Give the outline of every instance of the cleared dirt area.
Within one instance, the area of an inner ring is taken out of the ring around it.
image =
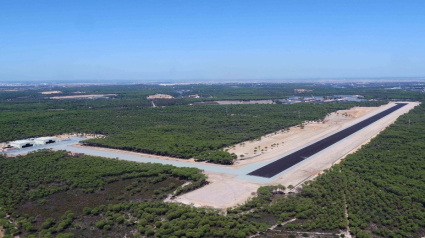
[[[63,92],[60,91],[45,91],[43,92],[40,93],[44,95],[55,94],[59,94]]]
[[[76,145],[72,145],[72,147],[79,148],[88,148],[91,150],[102,151],[107,152],[118,153],[123,155],[127,155],[142,156],[148,158],[153,158],[161,160],[167,160],[179,162],[190,162],[198,164],[193,158],[185,160],[180,159],[172,157],[162,156],[155,155],[129,151],[114,149],[99,147],[90,146]],[[158,161],[159,164],[162,161]],[[223,167],[226,165],[222,165]]]
[[[210,184],[183,195],[177,197],[174,201],[189,205],[202,206],[218,208],[223,208],[231,207],[242,204],[250,198],[254,197],[255,193],[260,186],[261,185],[242,180],[235,179],[236,175],[218,173],[206,172]]]
[[[117,96],[117,94],[92,94],[90,95],[76,95],[64,96],[60,96],[50,97],[50,99],[82,99],[99,98],[108,97]]]
[[[285,156],[271,162],[266,165],[255,170],[247,175],[257,176],[265,178],[272,178],[277,175],[286,170],[321,152],[334,144],[338,143],[356,133],[394,112],[407,105],[407,103],[397,103],[396,105],[385,110],[347,128],[342,129],[335,133],[317,141]],[[301,125],[302,129],[305,126]]]
[[[272,100],[251,100],[247,101],[233,100],[224,100],[222,101],[213,101],[216,103],[222,105],[243,104],[274,104],[276,103]]]
[[[227,174],[216,174],[206,172],[210,178],[210,184],[202,188],[182,196],[176,200],[190,204],[208,205],[218,208],[225,208],[234,206],[245,201],[255,192],[259,186],[282,184],[286,186],[291,185],[296,187],[292,190],[297,192],[297,186],[308,180],[315,178],[319,173],[337,163],[348,154],[353,153],[381,131],[391,124],[401,115],[406,113],[420,103],[408,103],[410,104],[396,111],[375,123],[328,148],[314,155],[308,159],[283,172],[265,183],[251,182],[245,180],[241,180],[236,177],[231,177]],[[262,161],[272,161],[285,155],[290,152],[301,148],[317,140],[330,135],[340,130],[348,127],[395,105],[393,102],[383,106],[374,108],[361,108],[357,107],[349,110],[338,111],[327,116],[323,123],[306,123],[304,129],[297,127],[291,128],[286,132],[267,135],[259,141],[241,143],[228,150],[239,155],[244,154],[248,157],[256,155],[254,152],[254,147],[269,148],[259,155],[250,159],[242,160],[238,161],[238,166],[246,165]],[[272,149],[271,145],[280,143]]]
[[[305,122],[303,128],[295,127],[264,136],[258,141],[249,141],[227,148],[231,152],[235,153],[240,157],[235,164],[229,166],[194,162],[194,160],[184,160],[111,149],[74,145],[78,142],[61,145],[59,143],[56,149],[62,149],[77,153],[83,153],[100,156],[140,162],[147,162],[169,164],[180,167],[195,167],[205,171],[203,172],[208,175],[209,184],[199,189],[177,197],[173,201],[198,206],[207,206],[224,209],[244,202],[254,195],[259,186],[281,184],[286,186],[293,185],[296,191],[304,181],[312,179],[324,170],[337,163],[348,154],[354,152],[391,124],[401,115],[408,112],[420,103],[414,102],[408,102],[408,104],[385,117],[340,141],[271,178],[264,178],[247,175],[251,172],[271,162],[281,158],[314,142],[362,121],[387,109],[392,107],[396,104],[392,102],[381,107],[369,108],[358,107],[329,114],[323,122]],[[88,137],[101,135],[84,135]],[[73,135],[64,135],[65,138]]]
[[[355,122],[363,120],[361,116],[377,110],[380,108],[364,107],[357,107],[347,110],[341,110],[328,115],[323,122],[304,122],[304,129],[298,126],[289,128],[289,130],[277,132],[263,136],[261,140],[253,141],[248,141],[237,144],[229,148],[225,148],[231,153],[234,153],[238,155],[238,160],[236,163],[237,166],[242,166],[257,162],[273,160],[299,148],[302,145],[306,145],[330,135],[348,126],[353,124],[354,119],[361,118]]]
[[[60,140],[68,139],[74,137],[79,137],[88,139],[97,138],[103,138],[106,136],[101,134],[97,134],[79,133],[73,133],[67,134],[69,133],[65,133],[63,134],[53,136],[57,138]]]

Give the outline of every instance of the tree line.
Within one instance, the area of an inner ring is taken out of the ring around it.
[[[102,134],[107,137],[103,138],[85,140],[85,145],[120,149],[185,159],[194,157],[198,160],[203,160],[215,163],[232,164],[235,157],[221,149],[244,141],[258,139],[267,134],[300,124],[304,121],[321,120],[329,113],[338,110],[350,108],[354,106],[379,106],[385,102],[364,102],[321,104],[267,105],[231,105],[227,106],[217,105],[193,106],[185,105],[154,108],[138,107],[115,109],[93,108],[89,109],[49,110],[19,110],[3,111],[0,120],[0,141],[7,141],[32,137],[54,135],[64,133],[79,133]]]

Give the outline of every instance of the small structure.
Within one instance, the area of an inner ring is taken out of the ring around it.
[[[58,142],[58,139],[55,137],[39,137],[41,138],[36,138],[34,139],[34,143],[38,145],[42,145],[54,143]]]
[[[156,95],[151,95],[146,98],[148,99],[173,99],[173,96],[164,94],[154,94]]]
[[[197,94],[193,95],[190,95],[187,97],[192,98],[199,98],[201,97]]]
[[[8,144],[11,146],[17,148],[23,148],[30,147],[34,146],[34,141],[26,140],[16,140],[18,141],[13,141]]]

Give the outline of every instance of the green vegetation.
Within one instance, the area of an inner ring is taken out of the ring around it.
[[[425,186],[424,173],[425,169],[424,156],[425,105],[421,104],[409,113],[400,117],[396,122],[356,153],[350,155],[340,164],[334,166],[321,175],[314,181],[308,182],[303,186],[300,194],[276,198],[273,194],[274,187],[264,187],[259,189],[258,196],[230,212],[236,215],[255,208],[255,214],[275,219],[281,222],[296,218],[297,220],[286,225],[281,230],[286,231],[337,231],[346,227],[345,207],[347,207],[349,225],[351,233],[359,237],[370,237],[374,236],[391,237],[423,237],[425,230]]]
[[[314,95],[315,96],[352,95],[362,95],[366,98],[397,99],[407,99],[416,100],[425,98],[423,94],[405,90],[386,89],[399,86],[411,88],[421,86],[414,83],[383,83],[357,84],[353,85],[347,84],[343,85],[333,84],[311,83],[259,83],[235,84],[229,83],[227,84],[216,84],[210,85],[202,84],[162,86],[145,84],[132,85],[95,86],[40,88],[35,90],[28,87],[20,87],[21,91],[13,92],[1,91],[0,96],[0,100],[9,104],[20,104],[24,102],[30,103],[25,107],[30,108],[38,107],[39,100],[45,103],[46,108],[83,108],[87,106],[98,108],[107,108],[114,106],[118,108],[125,107],[145,106],[150,107],[151,103],[145,97],[158,93],[171,95],[176,98],[169,100],[155,100],[155,104],[159,106],[184,105],[195,102],[204,101],[227,100],[245,100],[278,99],[285,98],[296,95],[301,97]],[[91,94],[117,94],[113,100],[88,100],[80,99],[70,105],[68,100],[47,100],[51,96],[41,94],[42,91],[49,91],[56,90],[63,92],[52,96],[63,96]],[[312,90],[301,93],[294,93],[294,89],[303,89]],[[202,98],[188,98],[187,95],[197,94]],[[10,108],[6,105],[2,105],[1,109]],[[0,87],[6,89],[14,89],[9,87]]]
[[[154,201],[169,193],[182,188],[178,186],[180,179],[191,179],[193,185],[205,179],[196,169],[180,169],[169,166],[150,164],[142,164],[87,156],[77,157],[71,156],[64,152],[42,152],[34,153],[14,159],[1,159],[0,164],[0,180],[4,181],[1,194],[3,211],[0,215],[5,218],[5,210],[18,223],[14,226],[5,219],[0,220],[1,224],[7,228],[8,233],[37,234],[41,235],[66,233],[80,236],[103,237],[107,236],[118,237],[135,229],[138,231],[134,236],[180,237],[190,232],[190,237],[209,237],[213,236],[242,237],[261,231],[265,231],[270,225],[296,218],[296,220],[267,233],[273,234],[297,231],[326,231],[333,233],[346,229],[345,207],[347,206],[349,225],[352,233],[359,237],[379,236],[384,237],[423,237],[425,226],[424,190],[424,139],[425,105],[421,105],[402,117],[398,121],[355,154],[350,155],[340,164],[334,166],[316,179],[304,185],[300,194],[284,195],[275,192],[284,189],[280,186],[260,187],[257,197],[234,209],[228,209],[228,216],[223,216],[217,211]],[[121,194],[113,194],[124,198],[105,199],[111,194],[101,192],[108,191],[108,186],[116,183],[123,188]],[[69,205],[61,209],[59,204],[55,205],[56,199],[69,200]],[[150,188],[144,192],[131,194],[138,187]],[[78,207],[71,205],[89,199],[90,205],[85,204]],[[137,201],[143,193],[150,193],[146,201]],[[97,227],[94,231],[90,229],[91,223]],[[124,181],[129,181],[128,185],[119,184]],[[148,187],[156,184],[161,184],[155,188]],[[76,192],[79,196],[70,196]],[[160,178],[164,173],[167,178]],[[95,199],[89,197],[95,194]]]
[[[119,204],[113,206],[114,211],[118,209],[120,203],[135,201],[153,202],[164,199],[167,195],[179,191],[179,193],[192,190],[204,185],[206,177],[196,168],[178,168],[167,165],[130,162],[83,155],[76,156],[63,151],[51,152],[46,150],[14,158],[0,158],[0,181],[2,181],[0,188],[0,218],[4,218],[8,212],[16,224],[10,223],[6,220],[1,220],[1,225],[5,227],[8,233],[13,234],[19,233],[30,234],[40,232],[42,234],[62,232],[74,226],[77,218],[89,214],[96,216],[103,212],[104,204]],[[187,181],[191,182],[182,188],[183,184]],[[119,223],[124,222],[118,218]]]
[[[187,159],[195,156],[199,160],[205,160],[217,163],[232,164],[235,157],[226,152],[216,152],[224,147],[233,145],[240,142],[257,139],[266,134],[300,124],[302,121],[323,119],[328,113],[342,109],[346,109],[357,105],[368,106],[375,106],[380,105],[384,102],[360,102],[354,103],[323,104],[318,105],[308,104],[286,105],[232,105],[227,107],[219,105],[191,106],[186,105],[157,108],[138,107],[119,109],[85,109],[57,111],[48,111],[38,110],[20,111],[18,107],[11,111],[2,112],[0,120],[0,141],[4,141],[39,136],[52,135],[64,133],[79,132],[108,135],[106,138],[86,140],[85,145],[100,146]]]
[[[0,205],[7,210],[12,209],[19,204],[29,200],[32,201],[54,194],[77,189],[86,194],[104,190],[105,186],[122,181],[136,180],[124,188],[131,193],[138,193],[139,183],[144,182],[155,184],[173,178],[180,180],[189,180],[193,182],[190,185],[184,186],[193,189],[204,184],[206,178],[198,169],[192,168],[176,168],[170,165],[130,162],[83,155],[75,156],[67,152],[62,151],[52,152],[45,150],[44,151],[36,152],[13,159],[4,158],[0,160],[1,176],[2,185],[0,188]],[[161,191],[157,192],[153,191],[157,198],[164,198],[164,193],[178,186],[175,184],[169,186],[168,190]],[[150,188],[142,187],[145,190]],[[45,203],[41,199],[40,203]]]
[[[259,232],[268,237],[308,237],[311,232],[327,232],[329,237],[336,237],[340,230],[346,230],[348,224],[352,234],[359,238],[368,237],[385,237],[396,238],[425,236],[425,168],[424,157],[425,104],[400,117],[396,122],[356,153],[348,156],[344,161],[321,174],[313,181],[306,182],[298,194],[290,194],[281,186],[259,187],[256,197],[239,206],[228,210],[226,215],[221,211],[162,202],[164,198],[172,194],[181,194],[204,185],[207,178],[196,168],[177,168],[166,165],[137,163],[82,155],[73,155],[63,151],[54,152],[42,151],[15,158],[0,157],[0,226],[6,228],[6,238],[18,233],[22,237],[129,237],[246,237]],[[197,159],[227,164],[233,157],[219,148],[247,139],[256,139],[265,133],[298,124],[302,121],[322,118],[328,112],[353,106],[349,104],[248,105],[228,106],[227,110],[222,106],[185,106],[190,100],[175,100],[172,107],[158,108],[148,108],[144,105],[137,106],[137,97],[143,105],[141,95],[153,91],[132,92],[119,87],[119,96],[114,100],[72,101],[52,102],[48,100],[37,101],[38,94],[26,101],[15,99],[1,103],[0,134],[1,140],[74,131],[107,134],[107,139],[88,141],[110,147],[115,146],[133,150],[148,150],[152,153],[165,154],[181,157],[193,156]],[[423,94],[375,88],[365,88],[371,97],[388,98],[423,98]],[[239,89],[230,88],[223,90],[221,97],[238,97],[233,92],[247,92],[240,97],[254,97],[250,88]],[[64,111],[47,111],[50,106],[63,107]],[[279,94],[278,90],[268,89],[270,98]],[[99,87],[99,93],[114,93],[109,89]],[[266,231],[271,225],[289,222],[278,226],[272,231]],[[206,95],[214,91],[214,87],[205,86]],[[316,87],[314,92],[321,92],[324,88]],[[2,94],[1,99],[10,98]]]
[[[232,215],[226,216],[221,215],[219,211],[211,209],[199,208],[194,208],[189,206],[172,203],[164,203],[160,202],[154,203],[134,203],[129,203],[121,204],[120,209],[102,209],[100,214],[95,216],[87,216],[83,218],[83,222],[86,220],[92,220],[96,221],[97,230],[91,230],[77,231],[77,234],[87,237],[97,237],[100,232],[116,237],[120,237],[124,234],[129,234],[128,230],[132,230],[137,229],[137,233],[131,237],[153,236],[160,237],[236,237],[243,238],[250,234],[255,234],[258,230],[265,231],[269,225],[262,223],[251,221],[245,216]]]
[[[125,234],[134,237],[148,236],[167,237],[173,236],[200,237],[210,236],[245,237],[258,231],[265,231],[269,225],[252,221],[247,217],[236,215],[223,216],[220,211],[162,202],[160,200],[169,194],[185,192],[205,184],[205,176],[196,168],[176,168],[172,166],[156,164],[146,164],[87,156],[74,156],[62,151],[55,152],[41,151],[16,158],[1,158],[0,163],[0,180],[4,182],[0,190],[1,221],[0,225],[6,228],[6,234],[19,235],[26,237],[121,237]],[[181,185],[186,181],[191,181],[185,187]],[[10,219],[4,219],[7,214],[11,214]]]
[[[216,163],[224,164],[228,163],[231,164],[233,160],[237,158],[237,155],[233,153],[231,154],[228,153],[224,151],[218,150],[214,151],[208,152],[203,152],[196,156],[195,157],[195,161],[206,161]]]

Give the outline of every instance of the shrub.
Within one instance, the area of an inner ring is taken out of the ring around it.
[[[106,225],[106,221],[102,220],[100,221],[95,224],[97,228],[98,227],[100,229],[104,229],[102,228]]]
[[[83,211],[85,215],[89,215],[91,213],[91,209],[87,207],[86,206],[83,210]]]
[[[63,234],[59,234],[55,237],[58,238],[72,238],[75,236],[71,233],[61,233]]]

